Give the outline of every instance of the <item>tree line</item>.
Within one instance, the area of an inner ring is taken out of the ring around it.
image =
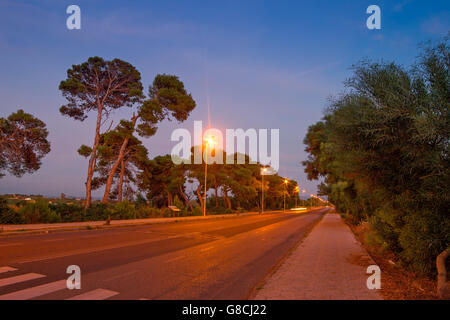
[[[191,158],[191,164],[174,164],[170,155],[158,156],[151,160],[141,173],[139,187],[141,191],[146,192],[146,198],[158,207],[173,205],[175,196],[182,200],[186,207],[192,208],[192,199],[196,199],[202,208],[204,205],[205,193],[212,191],[210,207],[215,208],[223,207],[229,210],[262,210],[261,199],[264,191],[264,208],[271,209],[282,209],[286,200],[286,208],[292,207],[298,197],[297,185],[296,181],[283,178],[277,174],[265,175],[263,184],[261,171],[264,166],[259,163],[251,164],[248,155],[244,155],[245,159],[245,164],[221,164],[213,163],[208,165],[207,179],[205,189],[205,174],[204,165],[193,164],[194,148],[202,148],[202,146],[192,147]],[[227,155],[223,150],[217,150],[213,152],[223,152],[223,159],[230,156],[237,160],[238,154]],[[189,194],[186,190],[187,183],[195,187],[193,194]]]
[[[92,202],[92,191],[104,187],[102,203],[121,202],[125,199],[134,202],[136,195],[158,208],[173,205],[176,200],[181,200],[186,208],[193,211],[196,203],[203,207],[206,192],[213,190],[214,207],[230,210],[259,210],[261,206],[261,192],[265,191],[265,208],[272,209],[282,207],[286,198],[289,208],[298,194],[296,181],[285,180],[276,174],[266,176],[264,185],[262,185],[261,164],[249,164],[249,158],[245,154],[246,164],[230,165],[214,163],[208,166],[207,184],[205,189],[204,165],[192,164],[175,165],[169,155],[158,156],[153,159],[148,159],[148,151],[142,142],[141,138],[149,138],[156,133],[158,123],[166,119],[181,122],[186,120],[196,105],[192,95],[187,92],[182,81],[176,75],[157,74],[145,95],[140,72],[131,64],[120,59],[106,60],[100,57],[91,57],[86,61],[67,69],[67,78],[60,82],[59,89],[67,102],[59,110],[62,115],[77,121],[85,121],[90,115],[96,118],[92,144],[78,147],[78,154],[86,158],[88,163],[85,187],[86,194],[83,209],[88,210]],[[19,177],[26,173],[31,173],[39,169],[42,159],[50,150],[50,143],[47,139],[48,133],[45,123],[31,115],[20,110],[6,118],[0,118],[0,174],[9,173]],[[120,108],[132,109],[130,119],[122,119],[115,127],[110,119],[111,114]],[[187,192],[185,187],[189,184],[195,185],[195,192]],[[223,152],[225,157],[229,156],[237,158],[237,154],[227,155],[221,149],[214,152]]]
[[[304,143],[309,156],[303,163],[309,179],[325,178],[325,182],[320,185],[320,190],[350,222],[357,224],[364,222],[369,224],[374,234],[373,239],[378,245],[395,253],[402,263],[416,271],[430,274],[435,272],[435,258],[444,250],[450,247],[450,218],[449,209],[450,161],[449,154],[450,122],[449,35],[436,43],[429,42],[422,45],[417,61],[409,69],[394,62],[379,62],[363,61],[352,67],[353,74],[346,82],[346,91],[332,100],[322,120],[309,127]]]

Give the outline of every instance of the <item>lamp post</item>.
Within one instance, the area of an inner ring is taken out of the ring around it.
[[[205,174],[204,193],[204,197],[203,212],[203,216],[206,216],[206,210],[207,192],[207,168],[208,146],[210,146],[210,147],[214,145],[214,142],[213,137],[209,137],[205,139],[205,163]]]
[[[297,201],[298,195],[300,191],[298,186],[296,186],[294,190],[295,195],[296,193],[295,202],[295,206],[297,209]]]
[[[288,179],[284,179],[285,191],[284,193],[283,191],[283,212],[285,212],[285,206],[286,208],[285,203],[286,205],[285,198],[287,190]]]
[[[263,167],[261,171],[262,181],[261,189],[262,189],[261,207],[261,214],[263,214],[264,210],[264,177],[265,173],[267,170],[267,168]]]

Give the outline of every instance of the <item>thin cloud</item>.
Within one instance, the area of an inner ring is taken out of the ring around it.
[[[311,74],[315,74],[323,72],[331,69],[336,66],[341,64],[341,61],[337,61],[339,62],[333,62],[325,65],[319,66],[317,66],[308,70],[302,72],[297,75],[300,76],[300,77]]]
[[[406,5],[412,1],[410,0],[405,0],[395,5],[393,10],[395,11],[393,12],[401,12]]]
[[[427,33],[431,34],[436,35],[446,34],[450,29],[450,14],[449,12],[445,12],[441,14],[433,17],[424,22],[421,26],[422,30]]]

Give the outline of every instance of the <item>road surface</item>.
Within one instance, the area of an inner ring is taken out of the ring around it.
[[[0,238],[0,300],[9,299],[246,299],[254,287],[258,285],[271,270],[307,233],[320,219],[328,209],[324,208],[304,213],[275,213],[214,220],[185,222],[84,231],[65,232],[37,235],[25,235]],[[69,265],[78,265],[81,271],[81,289],[68,290],[65,281],[70,275],[65,271]]]

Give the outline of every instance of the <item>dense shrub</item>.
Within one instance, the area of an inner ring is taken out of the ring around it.
[[[203,215],[203,212],[200,206],[194,206],[192,211],[192,215],[195,216],[199,216]]]
[[[23,216],[9,207],[6,199],[2,198],[0,198],[0,224],[20,224],[25,223]]]
[[[107,215],[112,219],[136,219],[137,217],[135,206],[132,202],[131,204],[128,200],[125,200],[125,201],[112,205],[107,208]]]
[[[55,212],[60,215],[62,222],[69,222],[82,221],[84,217],[84,208],[80,205],[70,205],[63,203],[59,204],[53,204],[49,206]]]
[[[160,217],[160,210],[157,208],[149,206],[139,206],[136,210],[137,213],[137,217],[142,219],[147,218],[155,218]]]
[[[30,202],[26,204],[26,205],[19,209],[19,214],[22,215],[25,222],[30,224],[35,223],[53,223],[61,221],[61,216],[50,208],[48,203],[46,200],[39,198],[34,202]]]
[[[84,220],[87,221],[94,221],[107,220],[108,218],[108,209],[111,205],[112,204],[102,203],[92,203],[88,208],[85,213],[84,216]]]

